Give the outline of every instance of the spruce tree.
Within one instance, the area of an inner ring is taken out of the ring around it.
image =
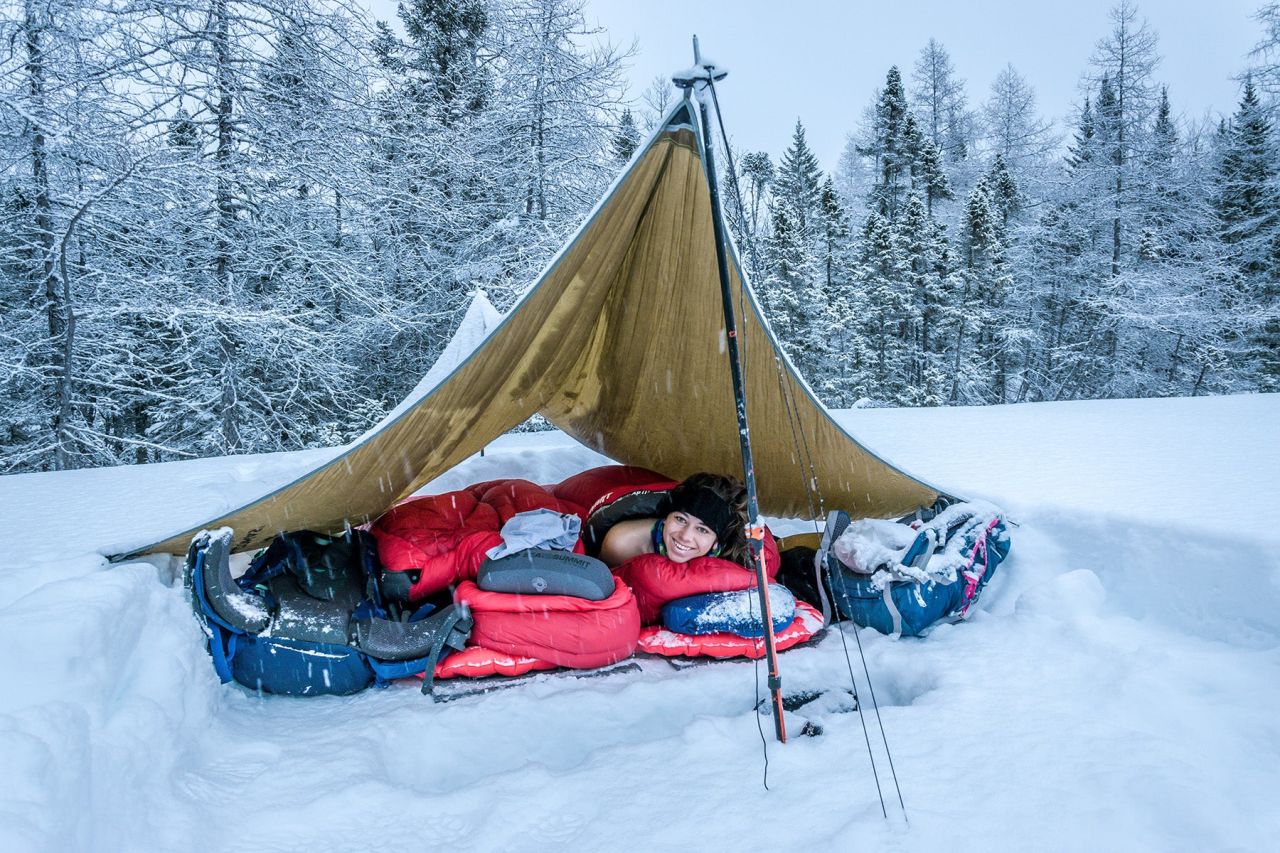
[[[1015,214],[1020,208],[1018,187],[1011,174],[1002,153],[997,153],[990,169],[984,177],[985,182],[990,201],[999,212],[1002,226],[1008,226],[1011,215]]]
[[[413,102],[427,107],[434,118],[447,127],[453,126],[464,114],[481,111],[491,90],[488,75],[477,61],[481,37],[490,24],[488,5],[482,0],[407,0],[396,7],[412,49],[408,51],[402,67]]]
[[[865,295],[866,313],[862,323],[868,362],[858,377],[863,393],[878,401],[901,405],[913,400],[911,377],[911,300],[907,282],[910,272],[910,262],[900,236],[888,219],[873,210],[864,224],[856,278],[859,290]]]
[[[798,238],[802,243],[814,237],[821,194],[821,181],[822,175],[817,158],[808,145],[802,123],[797,119],[791,144],[782,155],[774,178],[776,203],[788,208],[793,223],[798,232]]]
[[[926,137],[922,142],[920,150],[913,167],[917,177],[917,186],[923,190],[928,215],[933,216],[935,201],[954,198],[954,192],[943,168],[941,151],[932,140]]]
[[[1246,357],[1256,364],[1261,387],[1269,390],[1280,388],[1280,315],[1277,311],[1280,289],[1275,280],[1280,266],[1280,195],[1275,188],[1279,171],[1272,126],[1259,99],[1251,78],[1246,78],[1240,104],[1228,128],[1220,158],[1216,203],[1223,241],[1230,247],[1233,264],[1240,274],[1246,303],[1258,310],[1256,329],[1248,334],[1251,350]]]
[[[765,281],[761,284],[761,298],[768,318],[789,357],[801,373],[807,377],[814,375],[815,355],[811,346],[813,331],[810,325],[812,291],[816,277],[811,255],[790,207],[780,205],[775,208],[768,248],[769,265]]]
[[[819,208],[821,215],[821,258],[825,287],[829,292],[833,289],[840,272],[840,260],[841,250],[849,235],[849,231],[844,212],[836,193],[832,179],[829,175],[822,185],[819,203]]]
[[[1227,143],[1221,157],[1217,206],[1225,240],[1240,247],[1240,264],[1245,273],[1260,274],[1267,270],[1272,261],[1269,231],[1275,228],[1276,202],[1274,183],[1276,175],[1276,154],[1271,136],[1272,129],[1251,79],[1246,79],[1241,102],[1228,128]]]
[[[995,324],[1007,292],[1009,284],[1001,236],[1002,226],[990,200],[990,189],[983,178],[968,196],[964,224],[964,246],[966,254],[953,348],[953,377],[949,397],[951,402],[1004,402],[1007,394],[1007,356],[1004,331]]]
[[[612,140],[612,149],[615,159],[620,163],[624,164],[630,160],[641,140],[639,131],[635,123],[632,112],[629,108],[624,110],[620,119],[617,131]]]
[[[1154,161],[1167,166],[1172,163],[1177,151],[1178,141],[1177,131],[1172,118],[1167,86],[1162,86],[1160,102],[1152,131],[1151,148],[1151,156]]]
[[[887,73],[885,86],[875,105],[873,133],[870,145],[860,151],[861,155],[873,158],[876,165],[876,182],[871,191],[870,204],[882,216],[892,220],[896,217],[903,193],[907,190],[912,159],[907,132],[908,107],[900,72],[894,65]]]
[[[1167,87],[1161,87],[1161,98],[1146,155],[1146,167],[1151,201],[1148,215],[1145,220],[1138,251],[1139,262],[1151,262],[1179,255],[1195,235],[1189,234],[1180,225],[1185,218],[1182,214],[1194,201],[1184,189],[1176,165],[1179,143],[1177,129],[1173,121]]]
[[[809,322],[813,346],[817,357],[813,374],[807,378],[823,399],[831,405],[848,405],[852,400],[851,373],[860,356],[857,348],[861,341],[856,322],[860,315],[860,295],[856,289],[850,254],[850,232],[847,215],[836,192],[833,180],[828,176],[823,184],[820,203],[822,227],[820,253],[821,287],[809,307]]]
[[[1086,96],[1078,121],[1078,125],[1069,148],[1067,166],[1070,171],[1075,171],[1084,167],[1093,159],[1094,153],[1095,122],[1090,97]]]
[[[940,231],[929,215],[921,195],[914,191],[909,197],[898,223],[898,233],[907,266],[905,279],[902,283],[907,298],[902,300],[905,322],[904,346],[908,359],[903,402],[913,405],[937,405],[943,402],[942,388],[938,384],[941,366],[936,357],[938,342],[935,337],[942,291],[940,277],[944,272],[939,241]]]

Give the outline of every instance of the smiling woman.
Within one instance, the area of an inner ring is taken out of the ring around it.
[[[622,521],[610,528],[602,543],[599,556],[609,567],[615,567],[639,555],[656,553],[675,563],[684,563],[703,556],[719,556],[741,565],[746,565],[747,553],[745,530],[747,522],[745,486],[735,478],[705,472],[692,475],[673,489],[665,498],[656,516]]]

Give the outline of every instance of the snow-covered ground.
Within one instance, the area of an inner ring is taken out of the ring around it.
[[[923,641],[860,632],[910,823],[903,822],[873,716],[867,719],[890,815],[882,818],[859,715],[827,714],[824,735],[768,747],[770,790],[765,791],[754,665],[728,664],[677,672],[659,668],[601,679],[545,678],[514,690],[436,705],[409,685],[342,698],[265,698],[217,681],[171,560],[155,558],[110,567],[100,555],[185,528],[296,476],[329,451],[0,478],[0,851],[365,851],[370,849],[643,850],[1274,850],[1280,831],[1280,395],[1048,404],[968,409],[848,411],[838,415],[869,447],[940,486],[1002,505],[1016,521],[1012,552],[966,624],[942,627]],[[554,433],[507,436],[427,488],[438,491],[500,475],[552,482],[603,460]],[[831,631],[821,644],[782,656],[788,688],[848,685],[841,635]]]

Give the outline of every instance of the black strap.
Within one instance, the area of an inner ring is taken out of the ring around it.
[[[469,610],[465,605],[454,605],[444,624],[435,636],[423,675],[422,694],[433,696],[435,669],[445,646],[461,651],[470,635],[474,622]]]

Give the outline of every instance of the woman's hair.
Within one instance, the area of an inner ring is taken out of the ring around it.
[[[713,493],[728,505],[732,515],[732,523],[728,525],[728,531],[718,542],[719,550],[718,557],[749,567],[749,550],[746,529],[749,522],[747,511],[747,491],[745,485],[734,477],[704,472],[690,475],[676,489],[705,489]]]

